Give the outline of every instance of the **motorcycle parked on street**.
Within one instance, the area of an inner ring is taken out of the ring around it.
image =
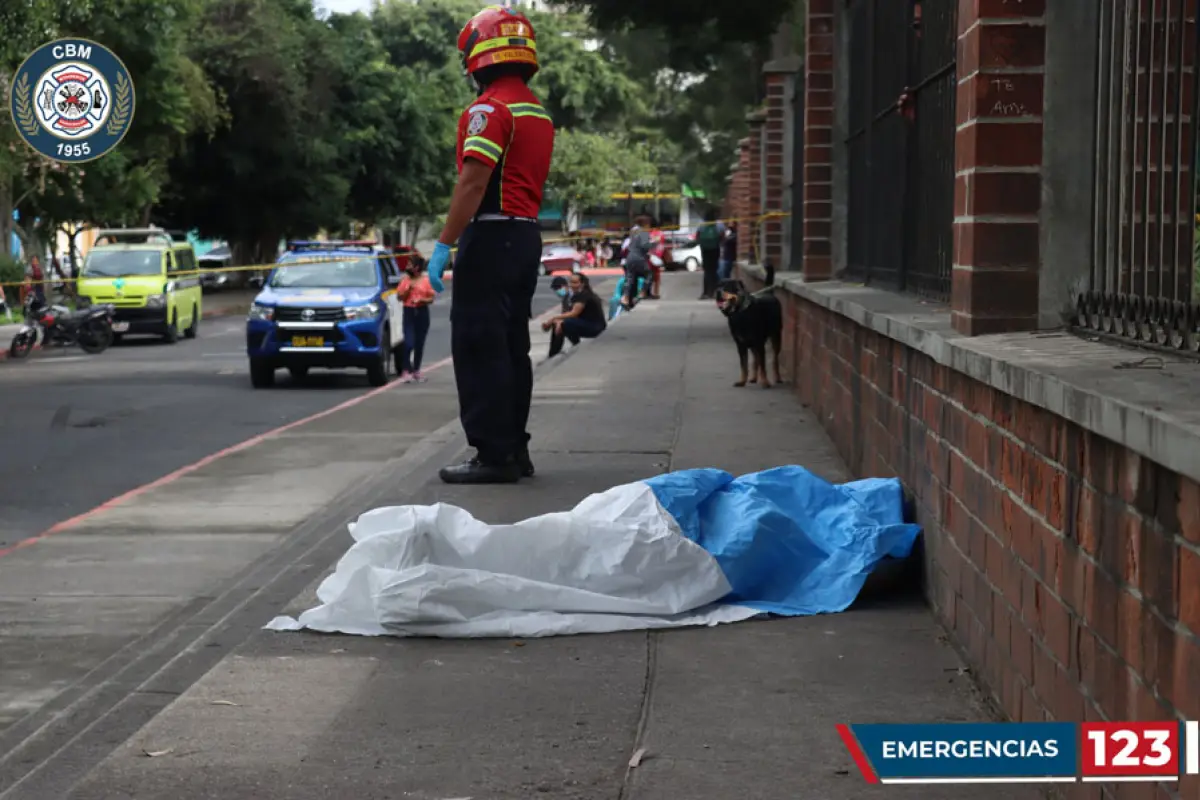
[[[113,342],[112,318],[116,308],[111,304],[99,304],[82,307],[75,311],[63,305],[44,303],[31,292],[24,302],[24,323],[15,335],[9,348],[9,359],[21,359],[28,356],[40,339],[44,348],[78,346],[86,353],[94,355],[104,352]]]

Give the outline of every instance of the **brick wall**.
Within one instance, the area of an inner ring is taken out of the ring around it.
[[[784,372],[800,399],[821,419],[852,471],[860,476],[899,477],[909,492],[925,532],[927,593],[942,623],[953,633],[977,676],[1004,714],[1018,721],[1200,718],[1200,521],[1200,486],[1042,409],[1024,403],[933,361],[927,356],[787,291],[777,292],[785,305]],[[1200,798],[1200,779],[1185,779],[1177,796],[1151,785],[1080,785],[1070,790],[1078,798],[1149,798]]]

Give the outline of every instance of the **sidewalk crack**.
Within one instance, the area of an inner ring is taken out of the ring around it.
[[[642,767],[633,767],[634,755],[643,749],[651,718],[657,677],[657,656],[661,631],[649,630],[646,635],[646,666],[641,701],[640,713],[633,744],[617,800],[631,800],[634,795],[633,779],[635,770]],[[685,357],[680,361],[678,390],[673,417],[673,431],[667,459],[666,472],[674,470],[674,460],[681,434],[686,400],[686,373],[687,367],[686,348],[693,340],[695,312],[688,315],[685,338]]]
[[[655,691],[657,668],[657,653],[660,632],[652,630],[646,633],[646,666],[641,701],[639,719],[635,732],[635,737],[617,800],[631,800],[634,791],[632,781],[635,770],[633,756],[642,748],[648,732]]]
[[[678,392],[673,417],[673,432],[668,457],[667,472],[672,472],[675,468],[674,458],[681,438],[684,415],[684,409],[687,397],[686,392],[687,349],[693,341],[694,333],[695,312],[691,312],[688,316],[684,339],[685,349],[684,356],[681,361],[678,373]]]

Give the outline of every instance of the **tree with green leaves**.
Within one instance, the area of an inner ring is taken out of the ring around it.
[[[261,263],[274,260],[279,240],[287,235],[308,234],[344,217],[352,181],[344,167],[337,136],[345,131],[334,118],[339,109],[340,71],[338,47],[333,29],[315,18],[307,0],[220,0],[210,3],[190,45],[192,57],[204,66],[207,78],[222,99],[223,120],[214,133],[192,135],[182,153],[171,162],[171,191],[157,210],[158,220],[168,225],[198,229],[201,236],[228,239],[236,263]]]
[[[603,35],[641,30],[661,31],[666,48],[662,65],[693,72],[709,72],[718,65],[720,52],[729,44],[759,45],[768,42],[783,22],[793,17],[805,0],[755,0],[749,4],[742,0],[582,0],[554,0],[559,3],[585,12],[592,25]]]
[[[197,64],[188,58],[184,48],[199,20],[203,0],[38,0],[8,5],[0,13],[0,30],[23,32],[0,45],[6,78],[29,53],[50,39],[85,35],[117,52],[129,70],[139,98],[133,126],[117,150],[94,162],[68,166],[47,160],[18,140],[7,115],[0,123],[0,211],[7,223],[0,227],[3,253],[10,243],[9,230],[15,229],[27,246],[40,250],[64,222],[86,220],[110,224],[144,224],[168,177],[167,163],[192,131],[211,129],[217,118],[216,97]],[[21,222],[13,223],[11,209],[17,209]]]
[[[568,129],[557,133],[551,170],[546,184],[547,194],[562,203],[564,208],[563,225],[568,226],[572,213],[586,207],[606,204],[613,193],[629,190],[633,184],[651,184],[657,179],[657,170],[642,148],[611,135]]]
[[[0,7],[0,83],[35,47],[57,36],[86,34],[117,51],[131,71],[139,96],[133,127],[119,147],[99,161],[65,167],[48,161],[20,142],[7,117],[0,119],[0,252],[7,248],[13,207],[20,213],[19,231],[30,243],[45,239],[62,223],[80,221],[109,225],[159,223],[230,241],[238,263],[271,261],[279,239],[433,214],[443,210],[453,184],[456,123],[473,96],[455,44],[463,23],[480,8],[479,0],[381,0],[369,14],[316,16],[310,0],[25,0]],[[753,15],[728,0],[679,1],[569,0],[579,12],[532,13],[543,67],[532,83],[560,131],[548,193],[577,206],[605,201],[611,193],[632,187],[673,192],[682,181],[719,193],[733,143],[743,134],[746,107],[756,102],[766,34],[797,0],[765,0]]]

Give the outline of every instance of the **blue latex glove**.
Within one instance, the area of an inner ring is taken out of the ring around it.
[[[445,290],[445,286],[442,280],[442,276],[448,264],[451,250],[448,245],[438,242],[435,246],[427,265],[427,273],[432,288],[439,294]]]

